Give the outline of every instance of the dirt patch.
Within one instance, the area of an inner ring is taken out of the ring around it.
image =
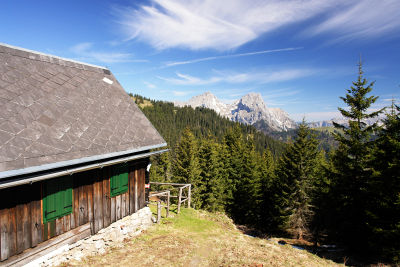
[[[248,236],[243,234],[231,223],[230,219],[219,214],[200,212],[190,209],[183,209],[181,214],[175,217],[166,219],[159,225],[154,225],[144,234],[130,239],[117,248],[110,248],[104,255],[88,257],[80,261],[69,261],[67,265],[114,266],[211,266],[335,266],[336,264],[330,261],[322,259],[304,250],[295,249],[288,245],[279,245],[276,241]]]

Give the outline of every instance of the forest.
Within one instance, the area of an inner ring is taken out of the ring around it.
[[[374,84],[365,79],[360,62],[358,76],[341,99],[347,107],[338,109],[348,121],[348,125],[335,124],[336,131],[331,134],[329,146],[320,143],[322,139],[303,122],[293,134],[293,138],[282,141],[278,141],[253,127],[232,122],[207,109],[186,107],[180,108],[164,101],[153,101],[137,95],[132,97],[169,144],[170,151],[154,158],[150,174],[153,181],[192,183],[193,187],[192,200],[196,209],[225,212],[237,223],[253,227],[268,235],[281,235],[308,240],[317,244],[335,243],[349,252],[367,259],[400,264],[400,108],[393,100],[391,106],[371,112],[371,107],[379,97],[371,95]],[[383,125],[367,125],[362,120],[383,115]]]

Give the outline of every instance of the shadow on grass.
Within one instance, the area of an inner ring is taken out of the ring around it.
[[[177,205],[173,204],[170,205],[169,213],[169,217],[173,217],[177,215],[178,215],[178,209]],[[150,202],[148,205],[150,208],[154,217],[157,218],[157,202]],[[161,210],[161,219],[163,219],[167,218],[166,215],[166,208],[162,207]],[[165,205],[165,203],[162,203],[162,205]]]
[[[294,248],[307,251],[321,258],[327,259],[337,263],[346,265],[347,266],[377,266],[381,267],[386,266],[400,266],[395,264],[385,262],[367,253],[363,253],[365,254],[351,252],[345,249],[335,245],[319,245],[317,246],[310,242],[293,239],[282,239],[277,242],[283,242],[290,245]]]
[[[378,260],[370,257],[370,255],[359,255],[353,254],[335,245],[316,245],[312,243],[305,240],[300,240],[288,238],[270,238],[264,233],[254,228],[241,225],[236,225],[237,229],[247,236],[260,238],[267,239],[271,241],[275,242],[280,245],[289,245],[296,249],[305,250],[321,258],[329,260],[339,264],[343,264],[347,266],[393,266],[389,263],[382,263]]]

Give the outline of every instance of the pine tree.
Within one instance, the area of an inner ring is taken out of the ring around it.
[[[260,225],[261,215],[259,208],[262,202],[262,197],[261,176],[260,172],[261,166],[261,156],[255,151],[255,145],[252,136],[248,136],[247,140],[245,141],[244,150],[242,154],[243,166],[241,178],[238,182],[235,195],[236,209],[240,216],[242,223],[254,226]]]
[[[225,184],[226,184],[226,198],[225,200],[227,213],[234,217],[236,212],[234,203],[235,199],[235,195],[238,185],[240,179],[243,172],[243,157],[242,159],[244,145],[242,141],[242,134],[239,127],[235,127],[228,130],[224,137],[223,149],[222,153],[224,154],[224,164],[226,172]]]
[[[229,130],[224,138],[225,152],[225,164],[227,179],[226,178],[227,190],[226,195],[228,196],[227,203],[227,211],[233,218],[237,222],[241,224],[250,224],[255,225],[260,219],[259,207],[258,206],[261,202],[261,187],[259,171],[259,164],[260,160],[257,158],[257,154],[252,136],[248,135],[245,141],[240,129],[237,125],[235,128]]]
[[[201,182],[203,185],[201,194],[202,204],[202,208],[211,211],[224,211],[224,193],[225,189],[224,176],[224,170],[223,161],[221,161],[219,156],[220,150],[220,145],[216,143],[211,137],[207,139],[202,139],[198,155],[199,155],[199,161]]]
[[[353,249],[360,248],[365,245],[367,236],[365,211],[366,211],[365,201],[368,197],[367,186],[367,182],[372,173],[371,166],[371,160],[373,149],[373,143],[372,134],[376,131],[377,127],[376,123],[369,126],[364,122],[365,119],[374,118],[380,114],[383,110],[368,113],[368,110],[371,106],[379,98],[374,96],[366,96],[371,92],[374,82],[368,84],[367,80],[363,77],[362,64],[360,60],[359,67],[358,78],[347,92],[346,96],[341,98],[348,107],[348,109],[338,108],[342,116],[348,119],[348,125],[341,125],[334,122],[334,126],[341,131],[335,134],[335,139],[340,143],[334,158],[335,173],[334,194],[336,198],[337,213],[336,232],[343,242]]]
[[[313,213],[311,196],[312,196],[313,185],[316,174],[316,160],[318,153],[318,142],[312,134],[304,121],[299,127],[298,132],[293,144],[289,146],[286,152],[279,162],[278,173],[279,178],[282,182],[281,188],[283,192],[282,198],[287,198],[284,203],[285,210],[284,215],[286,223],[286,230],[294,235],[297,239],[302,239],[305,235],[309,233],[309,224],[312,218]]]
[[[260,175],[261,189],[262,199],[259,212],[261,219],[258,226],[262,231],[267,232],[274,232],[276,225],[274,218],[277,215],[273,212],[278,208],[274,205],[280,205],[280,203],[276,203],[274,195],[273,183],[275,179],[275,168],[276,168],[274,159],[270,150],[266,149],[263,154],[260,165]]]
[[[171,182],[171,167],[170,156],[170,152],[166,152],[151,158],[152,166],[150,170],[150,176],[152,180],[152,181],[161,182]]]
[[[324,236],[328,235],[328,229],[332,228],[331,227],[332,217],[332,211],[335,207],[333,205],[332,199],[336,199],[334,195],[332,195],[331,188],[331,181],[332,179],[330,175],[333,169],[331,160],[332,156],[332,152],[327,155],[324,150],[320,150],[316,158],[316,175],[313,184],[312,204],[314,212],[310,228],[311,228],[313,241],[317,244],[321,242]]]
[[[367,221],[370,232],[369,245],[382,256],[395,262],[400,262],[400,167],[400,107],[392,103],[391,112],[387,114],[377,142],[373,163],[376,172],[374,174],[369,184],[369,190],[371,197],[368,198],[367,215]]]
[[[198,146],[195,138],[190,129],[186,128],[180,140],[175,149],[175,156],[172,167],[173,174],[173,178],[174,182],[183,183],[188,183],[192,184],[192,202],[195,207],[201,207],[201,193],[203,190],[203,184],[201,183],[200,170],[198,158]]]

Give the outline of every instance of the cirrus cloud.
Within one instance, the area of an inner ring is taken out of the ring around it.
[[[398,30],[400,23],[398,16],[400,9],[400,0],[362,0],[356,1],[338,0],[334,1],[312,0],[262,0],[258,1],[236,0],[207,0],[203,1],[191,0],[151,0],[151,5],[140,5],[136,9],[127,7],[117,9],[119,20],[127,40],[138,38],[159,50],[179,47],[193,50],[208,49],[213,49],[221,51],[232,50],[261,36],[285,26],[304,22],[309,19],[315,19],[305,24],[302,36],[308,37],[327,32],[333,34],[331,39],[349,39],[359,36],[369,38],[376,37],[389,32]]]
[[[132,59],[133,54],[127,53],[111,52],[95,51],[93,48],[93,43],[88,42],[84,42],[75,45],[69,49],[78,56],[80,60],[107,63],[111,63],[134,62],[148,62],[147,60],[137,59]]]
[[[218,71],[214,70],[215,75],[208,78],[202,78],[189,75],[178,72],[176,72],[176,77],[164,77],[158,76],[159,79],[163,80],[172,84],[179,85],[202,85],[219,83],[220,82],[234,84],[252,82],[263,84],[267,83],[288,81],[298,79],[304,77],[313,75],[319,72],[318,70],[310,69],[302,68],[304,69],[285,69],[269,71],[249,72]]]
[[[204,1],[170,0],[153,0],[150,5],[143,5],[136,9],[126,7],[118,9],[121,24],[128,40],[138,38],[150,44],[157,49],[164,49],[176,47],[188,48],[193,50],[204,49],[231,50],[259,37],[261,34],[275,30],[280,27],[288,24],[305,20],[323,11],[334,4],[328,1],[309,0],[275,1],[247,1],[243,0],[237,1],[224,0],[216,1],[212,0]]]
[[[331,13],[326,20],[319,24],[312,27],[304,32],[305,35],[315,35],[327,32],[334,32],[338,36],[336,40],[337,41],[346,39],[347,40],[358,38],[368,38],[380,36],[383,34],[393,31],[398,30],[400,26],[399,13],[400,15],[400,1],[396,0],[382,0],[378,1],[374,0],[363,0],[346,3],[343,7],[333,11]]]

